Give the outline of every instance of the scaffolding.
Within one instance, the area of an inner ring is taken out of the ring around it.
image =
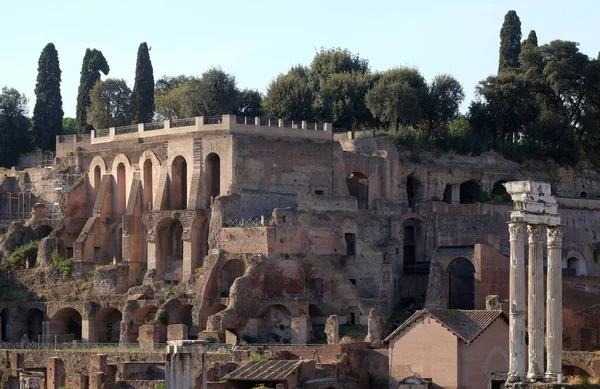
[[[82,175],[80,171],[75,172],[61,173],[54,173],[53,178],[53,188],[54,198],[52,210],[52,219],[59,219],[63,217],[64,213],[63,198],[65,194]]]

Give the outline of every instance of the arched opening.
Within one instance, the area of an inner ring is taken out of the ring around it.
[[[368,180],[367,176],[362,173],[358,172],[353,172],[348,175],[346,179],[346,184],[348,189],[349,195],[355,197],[358,202],[358,209],[368,209],[369,196],[368,189]]]
[[[40,240],[47,237],[53,231],[52,227],[51,227],[47,225],[42,225],[40,226],[34,230],[34,233],[36,240]]]
[[[220,285],[219,289],[220,293],[220,297],[229,297],[229,292],[231,287],[236,279],[243,276],[245,271],[245,267],[244,263],[240,260],[232,259],[225,264],[221,270]]]
[[[478,182],[474,180],[470,180],[460,184],[460,204],[469,204],[476,203],[481,201],[481,190],[480,186]]]
[[[116,201],[117,207],[117,215],[124,215],[126,210],[126,172],[124,163],[119,163],[117,167],[117,192],[116,190],[117,197]]]
[[[404,264],[412,264],[416,262],[416,252],[415,225],[409,225],[404,228]]]
[[[587,192],[586,191],[582,191],[579,193],[579,197],[582,198],[587,198],[588,196]]]
[[[158,308],[154,305],[150,305],[139,309],[135,312],[132,318],[128,324],[129,339],[130,343],[134,343],[138,342],[139,328],[143,325],[148,324],[155,319]]]
[[[203,266],[204,259],[206,255],[208,255],[208,218],[197,218],[192,225],[191,234],[191,240],[192,270]]]
[[[266,308],[259,317],[260,324],[259,326],[258,333],[259,341],[266,343],[282,343],[287,344],[291,343],[291,313],[285,306],[277,304],[278,305],[272,305]]]
[[[183,227],[180,221],[175,218],[170,224],[160,227],[157,234],[156,268],[158,273],[164,276],[165,281],[180,281],[182,278],[183,254],[183,242],[182,238],[183,232]]]
[[[443,202],[445,202],[449,204],[452,204],[453,185],[447,184],[444,191],[443,198]]]
[[[575,276],[583,276],[587,275],[587,268],[585,260],[582,260],[576,257],[572,256],[567,259],[567,268],[568,270],[566,275]]]
[[[588,377],[593,377],[587,371],[578,366],[568,365],[563,365],[562,368],[562,372],[563,376],[567,376],[576,377],[576,376],[590,378]]]
[[[50,342],[57,342],[61,343],[73,341],[80,341],[82,338],[82,318],[80,313],[76,310],[72,308],[63,308],[56,313],[52,318],[50,324],[50,334],[54,335],[47,340]]]
[[[120,311],[114,308],[108,307],[109,308],[104,308],[97,313],[95,319],[97,328],[96,329],[97,342],[101,343],[112,343],[114,344],[119,343],[120,337],[120,328],[122,317],[122,315]]]
[[[8,309],[3,309],[0,313],[0,340],[3,341],[8,341],[8,331],[9,313]]]
[[[360,318],[361,312],[359,311],[361,310],[356,307],[350,307],[347,312],[346,318],[347,320],[346,324],[349,325],[359,325],[360,323]]]
[[[187,209],[187,165],[186,161],[182,156],[178,156],[173,161],[172,166],[171,189],[171,209]]]
[[[214,198],[220,195],[220,157],[215,153],[211,153],[207,155],[205,162],[205,182],[207,197],[207,207],[211,205]]]
[[[144,163],[143,167],[144,181],[143,195],[144,201],[144,208],[148,211],[153,211],[153,170],[152,161],[148,158]]]
[[[40,309],[32,308],[27,310],[24,315],[26,323],[25,333],[29,341],[34,342],[41,342],[40,336],[42,335],[42,331],[44,318],[44,313]]]
[[[412,176],[408,176],[407,178],[406,185],[406,191],[408,203],[410,208],[414,207],[415,203],[416,195],[416,181]]]
[[[463,309],[467,310],[474,309],[475,302],[474,289],[475,284],[474,279],[475,270],[474,266],[470,260],[463,257],[453,259],[448,268],[449,280],[449,309]]]
[[[345,235],[346,255],[351,256],[357,255],[356,254],[356,234],[352,233],[345,233]]]
[[[324,294],[323,285],[323,279],[319,278],[315,278],[313,281],[314,290],[315,298],[323,298],[323,292]]]
[[[511,202],[511,197],[509,193],[507,191],[503,184],[507,182],[502,180],[495,183],[492,189],[491,195],[492,199],[493,202],[498,203],[506,203]]]
[[[95,195],[97,196],[99,189],[101,181],[101,170],[100,166],[97,165],[94,169],[94,185]]]

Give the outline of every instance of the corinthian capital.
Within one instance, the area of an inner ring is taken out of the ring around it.
[[[514,240],[523,239],[526,225],[523,223],[519,222],[517,223],[508,223],[510,240]]]
[[[563,238],[564,228],[563,226],[549,226],[547,229],[547,243],[549,247],[561,247],[562,245]]]
[[[529,236],[529,243],[533,243],[542,242],[543,240],[544,232],[546,228],[544,225],[527,225],[527,228]]]

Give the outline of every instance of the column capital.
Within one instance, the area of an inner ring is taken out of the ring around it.
[[[523,239],[526,226],[526,224],[521,222],[508,222],[510,240],[518,240],[519,238]]]
[[[529,236],[529,243],[539,243],[543,242],[543,237],[546,227],[545,225],[535,224],[528,224],[527,227],[528,232]]]
[[[564,228],[564,226],[548,226],[547,231],[547,243],[548,247],[554,247],[558,248],[562,247]]]

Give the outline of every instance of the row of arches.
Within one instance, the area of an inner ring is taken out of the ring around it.
[[[167,209],[184,209],[188,208],[189,178],[188,163],[184,157],[180,155],[174,158],[170,167],[169,177]],[[157,210],[161,205],[155,204],[156,188],[156,178],[158,178],[159,161],[153,153],[148,152],[141,166],[143,181],[143,208],[147,211]],[[205,158],[204,183],[205,199],[203,206],[208,208],[214,198],[221,194],[221,161],[218,153],[210,153]],[[131,170],[127,157],[120,155],[121,158],[115,158],[116,166],[114,170],[116,188],[113,192],[115,199],[113,208],[116,214],[122,215],[126,212],[127,189],[132,176],[128,178]],[[107,171],[101,156],[98,160],[92,161],[93,173],[93,185],[96,197],[98,194],[103,174]]]

